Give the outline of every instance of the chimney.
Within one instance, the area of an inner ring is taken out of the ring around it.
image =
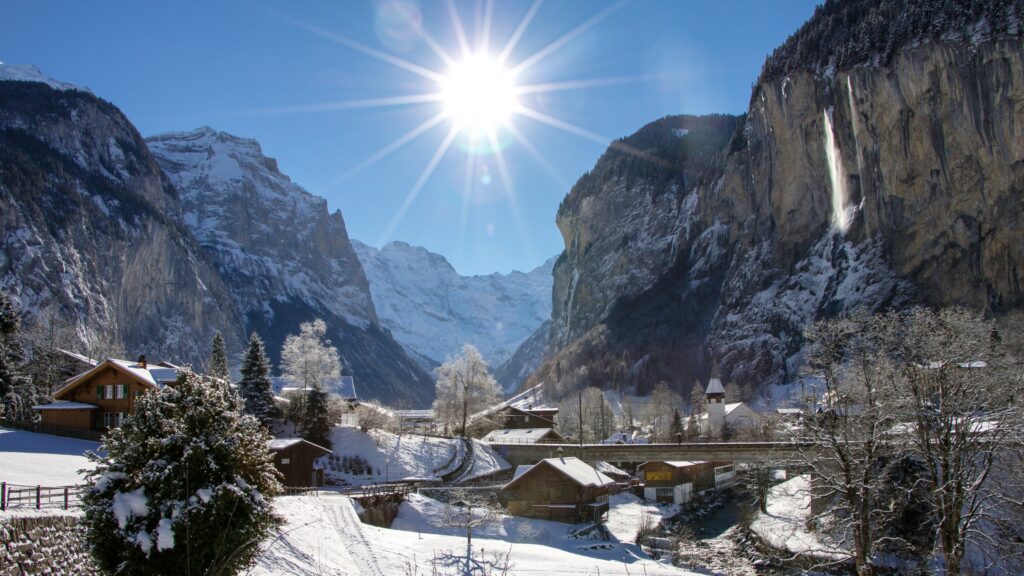
[[[139,356],[137,363],[139,368],[143,369],[147,369],[147,364],[145,355],[144,354]]]

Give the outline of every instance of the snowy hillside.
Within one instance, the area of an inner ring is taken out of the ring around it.
[[[85,469],[91,469],[94,465],[85,457],[85,452],[98,450],[100,443],[4,428],[0,428],[0,482],[22,485],[66,486],[81,484],[85,476],[79,472]]]
[[[441,363],[468,342],[477,347],[493,367],[500,365],[550,316],[553,258],[528,273],[518,272],[472,276],[461,276],[443,256],[402,242],[392,242],[378,249],[353,240],[353,245],[369,280],[371,292],[380,320],[407,349],[436,363]]]

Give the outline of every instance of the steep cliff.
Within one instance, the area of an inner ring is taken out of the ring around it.
[[[381,323],[391,331],[397,340],[432,367],[458,353],[465,342],[477,347],[492,366],[497,366],[509,358],[520,344],[528,338],[551,314],[552,259],[531,271],[469,276],[461,276],[443,256],[400,242],[392,242],[379,249],[354,241],[355,250],[369,278],[371,292]]]
[[[328,324],[328,335],[340,351],[345,372],[356,376],[361,396],[392,401],[402,398],[421,406],[429,402],[434,391],[431,379],[379,324],[365,273],[352,247],[341,212],[328,213],[326,200],[309,193],[280,172],[275,160],[264,155],[257,141],[245,139],[204,127],[190,132],[162,134],[148,138],[146,143],[179,192],[184,220],[219,271],[245,321],[245,329],[261,333],[275,362],[287,334],[297,333],[299,323],[319,316]]]
[[[863,58],[836,58],[835,53],[852,54],[848,44],[821,47],[812,59],[784,45],[782,61],[770,60],[752,95],[750,109],[732,131],[725,120],[668,117],[613,145],[590,174],[580,180],[564,201],[557,218],[567,251],[556,265],[551,357],[528,382],[547,381],[560,390],[583,384],[647,387],[663,379],[685,392],[694,380],[716,372],[728,381],[754,385],[792,380],[801,362],[802,329],[813,320],[857,309],[874,310],[917,302],[938,306],[960,304],[1001,313],[1023,305],[1024,245],[1024,45],[1020,40],[1019,2],[992,3],[1007,16],[998,29],[984,18],[955,36],[942,30],[889,44],[889,53]],[[843,3],[830,2],[790,42],[802,46],[821,28],[829,39],[840,36],[830,13]],[[671,134],[682,144],[699,138],[703,155],[662,144]],[[878,10],[858,14],[881,27]],[[866,0],[857,5],[877,8],[891,3]],[[713,153],[714,142],[729,141]]]
[[[129,353],[203,364],[215,329],[223,330],[229,346],[238,349],[242,340],[241,322],[226,287],[183,223],[176,192],[157,165],[139,134],[117,108],[85,91],[32,74],[35,69],[0,66],[0,77],[12,77],[19,81],[0,81],[0,283],[15,296],[31,322],[43,309],[51,309],[74,324],[83,340],[94,339],[98,331],[110,331],[125,344]]]

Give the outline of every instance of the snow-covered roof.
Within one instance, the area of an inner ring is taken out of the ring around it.
[[[77,353],[67,350],[62,349],[58,349],[58,352],[70,358],[90,366],[96,366],[99,362],[99,361]]]
[[[394,413],[396,418],[405,419],[422,419],[424,420],[433,419],[435,414],[433,409],[414,409],[410,410],[395,410]]]
[[[615,481],[598,470],[575,457],[546,458],[530,468],[531,470],[545,465],[553,468],[581,486],[603,486],[616,483]],[[519,479],[513,479],[506,488],[517,481]],[[530,470],[526,470],[520,477],[527,475]]]
[[[557,407],[546,405],[543,393],[544,384],[540,383],[513,396],[502,402],[473,414],[470,418],[471,422],[495,413],[503,409],[511,407],[523,410],[552,411],[557,411]]]
[[[608,438],[601,441],[601,444],[649,444],[649,439],[642,437],[638,431],[631,432],[633,433],[619,432],[613,434]]]
[[[68,401],[57,401],[48,404],[38,405],[33,407],[34,410],[74,410],[85,409],[89,410],[98,409],[98,406],[92,404]]]
[[[716,378],[711,378],[706,389],[706,395],[715,394],[725,394],[725,391],[720,379]]]
[[[703,464],[707,463],[707,461],[649,461],[643,463],[638,467],[642,467],[653,462],[657,462],[676,468],[683,468],[696,465]]]
[[[138,362],[112,358],[108,358],[86,371],[68,379],[62,388],[54,393],[54,397],[59,397],[68,391],[76,387],[82,382],[107,367],[113,367],[118,370],[133,376],[138,380],[155,388],[175,382],[181,369],[169,363],[151,364],[142,364]]]
[[[331,452],[330,450],[302,438],[276,438],[267,441],[267,446],[270,451],[280,451],[301,443],[305,443],[321,450],[326,454]]]
[[[351,376],[342,376],[338,378],[331,378],[324,381],[322,387],[325,392],[338,395],[345,399],[357,399],[354,378]],[[297,385],[294,381],[284,377],[272,377],[271,380],[274,389],[279,390],[281,394],[296,392],[308,391],[310,388]]]
[[[501,429],[492,431],[482,438],[482,442],[493,443],[509,442],[522,443],[533,443],[541,440],[553,434],[560,439],[563,438],[551,428],[528,428],[526,429]]]

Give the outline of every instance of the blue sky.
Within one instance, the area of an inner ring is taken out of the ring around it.
[[[345,108],[355,102],[438,92],[438,83],[422,70],[444,75],[448,67],[429,40],[457,61],[463,59],[448,1],[404,0],[305,2],[100,2],[13,0],[6,2],[0,22],[0,62],[35,65],[57,79],[84,85],[121,108],[144,135],[207,126],[258,140],[285,174],[344,213],[350,236],[373,245],[399,239],[441,253],[463,274],[530,269],[563,250],[563,241],[555,223],[556,207],[578,177],[592,167],[610,139],[630,134],[648,122],[669,114],[742,113],[764,57],[814,12],[814,0],[720,0],[713,2],[674,0],[548,0],[536,7],[533,0],[494,2],[490,20],[490,53],[498,54],[531,8],[534,15],[507,60],[511,68],[554,43],[554,49],[515,76],[516,85],[557,85],[564,89],[518,95],[518,102],[534,116],[511,115],[513,130],[495,128],[496,147],[469,144],[467,134],[459,132],[427,178],[423,174],[451,130],[451,120],[440,120],[419,137],[357,171],[375,154],[446,109],[444,103]],[[472,50],[479,45],[488,2],[452,0]]]

